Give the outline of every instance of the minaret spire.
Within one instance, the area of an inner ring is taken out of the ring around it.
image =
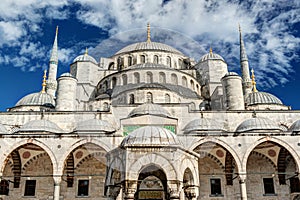
[[[151,33],[150,24],[148,21],[147,26],[147,43],[150,43],[151,41]]]
[[[49,72],[48,77],[46,90],[47,92],[48,93],[54,96],[55,96],[56,91],[57,87],[57,83],[56,79],[57,77],[58,59],[58,39],[58,25],[56,28],[56,32],[52,49],[51,54],[50,60],[49,63]]]
[[[244,96],[249,95],[247,94],[251,93],[252,86],[250,77],[249,66],[248,60],[245,48],[244,42],[242,36],[242,31],[240,25],[239,26],[240,44],[240,62],[242,74],[242,78],[243,90]]]

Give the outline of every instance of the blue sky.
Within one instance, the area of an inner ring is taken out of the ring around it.
[[[242,0],[209,0],[171,0],[167,1],[157,0],[88,0],[84,1],[74,0],[53,0],[49,2],[38,0],[2,0],[0,6],[0,72],[1,85],[0,111],[4,111],[15,104],[18,100],[27,94],[41,90],[43,70],[47,69],[56,26],[59,26],[58,44],[59,48],[59,74],[69,70],[69,66],[74,58],[84,52],[85,48],[89,48],[89,53],[99,60],[100,56],[108,57],[130,42],[146,41],[146,23],[150,22],[152,29],[152,41],[164,42],[178,49],[197,60],[204,54],[208,52],[210,46],[227,61],[230,71],[239,72],[239,46],[238,23],[241,24],[250,65],[256,72],[258,90],[269,92],[277,96],[287,105],[291,105],[293,109],[300,109],[300,58],[300,1],[294,0]]]

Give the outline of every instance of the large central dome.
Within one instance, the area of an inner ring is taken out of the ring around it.
[[[127,46],[118,51],[115,55],[127,53],[129,52],[140,51],[150,50],[155,51],[163,51],[178,54],[183,55],[180,51],[168,45],[162,43],[154,42],[138,42],[140,43],[135,43]]]

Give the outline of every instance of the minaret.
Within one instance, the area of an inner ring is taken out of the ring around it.
[[[49,72],[48,76],[47,85],[46,89],[47,93],[53,96],[55,96],[55,95],[57,88],[57,80],[56,82],[58,64],[58,48],[57,41],[58,31],[58,27],[57,25],[55,37],[52,49],[49,65]]]
[[[248,60],[244,44],[242,36],[241,28],[239,25],[240,43],[240,62],[242,74],[242,80],[243,90],[244,96],[246,96],[250,93],[251,93],[252,86],[250,77],[249,66]]]

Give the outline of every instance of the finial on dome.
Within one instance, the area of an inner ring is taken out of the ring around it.
[[[256,86],[255,75],[254,74],[254,70],[252,67],[251,74],[252,72],[251,79],[252,77],[252,82],[253,90],[251,91],[255,92],[258,92]]]
[[[212,47],[210,47],[209,53],[212,54],[213,52]]]
[[[86,46],[85,55],[88,55],[88,48]]]
[[[148,21],[147,26],[147,43],[150,43],[151,41],[151,35],[150,24]]]
[[[43,80],[42,84],[42,88],[41,92],[44,93],[46,92],[46,76],[47,70],[44,70]]]

